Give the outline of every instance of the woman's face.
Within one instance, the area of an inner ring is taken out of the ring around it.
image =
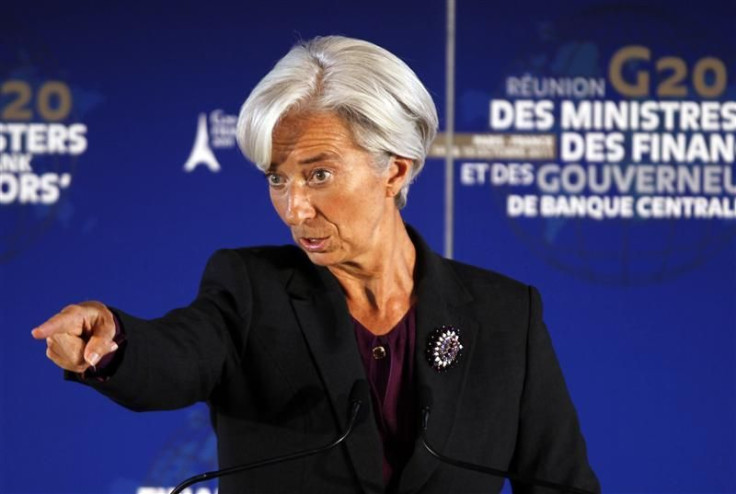
[[[398,213],[393,198],[403,183],[404,177],[396,175],[407,174],[401,163],[397,165],[393,160],[387,172],[379,173],[373,165],[373,156],[358,146],[346,124],[335,114],[310,112],[285,116],[273,132],[272,163],[267,173],[271,200],[281,219],[290,227],[293,238],[315,264],[329,266],[369,263],[375,260],[372,256],[382,253],[381,240],[387,233],[390,218]]]

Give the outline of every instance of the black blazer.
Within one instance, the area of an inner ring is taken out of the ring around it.
[[[156,320],[141,320],[113,308],[127,337],[119,365],[108,382],[84,381],[131,410],[177,409],[204,399],[209,405],[216,434],[221,468],[319,445],[346,427],[349,394],[354,381],[365,378],[346,301],[339,284],[327,269],[313,265],[297,247],[287,246],[217,251],[209,260],[195,301]],[[418,253],[415,280],[417,325],[415,365],[416,385],[429,387],[434,400],[427,434],[437,449],[449,456],[596,491],[599,485],[587,461],[586,450],[575,413],[542,318],[541,300],[535,289],[497,274],[436,256],[414,231],[410,232]],[[221,479],[220,493],[383,493],[381,444],[372,409],[345,444],[329,453]],[[504,481],[439,463],[418,444],[400,479],[400,493],[498,492]],[[444,324],[461,328],[464,353],[457,366],[441,374],[433,369],[423,353],[431,331]],[[513,492],[538,493],[554,491],[516,485]]]

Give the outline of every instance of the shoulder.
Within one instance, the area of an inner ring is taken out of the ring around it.
[[[480,314],[486,314],[494,321],[515,321],[520,324],[519,329],[527,327],[531,320],[541,313],[541,299],[537,290],[533,286],[498,272],[482,268],[458,261],[441,258],[447,269],[452,271],[463,288],[469,295],[471,302],[470,306]]]
[[[299,266],[310,261],[300,248],[294,245],[281,245],[279,246],[265,246],[243,247],[232,249],[222,249],[230,252],[248,264],[261,264],[278,268],[286,267],[291,268]]]
[[[285,289],[296,273],[312,273],[315,269],[307,257],[296,246],[263,246],[257,247],[219,249],[210,256],[201,278],[199,292],[200,296],[208,296],[220,300],[229,300],[240,314],[250,314],[255,305],[272,303],[274,298],[286,293]]]
[[[270,266],[274,268],[289,267],[299,266],[309,259],[306,256],[298,247],[291,245],[282,245],[278,246],[262,246],[227,248],[220,248],[211,255],[210,260],[225,259],[229,259],[233,261],[241,262],[247,265],[259,265]]]
[[[441,284],[443,290],[451,290],[467,291],[471,297],[481,301],[491,298],[496,300],[500,297],[517,300],[528,300],[529,294],[532,289],[529,285],[500,273],[455,260],[448,259],[433,251],[415,229],[407,224],[407,230],[416,248],[419,277],[429,277],[429,282],[437,286]]]
[[[207,263],[206,271],[218,271],[239,272],[246,271],[249,276],[272,276],[278,273],[302,269],[311,269],[312,264],[307,257],[298,247],[290,245],[280,246],[262,246],[219,249],[212,254]]]
[[[454,273],[467,288],[473,291],[481,291],[506,292],[526,296],[530,289],[529,285],[521,281],[512,278],[504,274],[465,263],[440,257],[442,263],[454,272]]]

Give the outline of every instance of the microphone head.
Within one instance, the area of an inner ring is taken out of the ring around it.
[[[364,379],[359,379],[354,382],[350,392],[349,399],[351,410],[356,410],[359,414],[356,419],[360,420],[366,413],[370,400],[370,394],[368,382]]]
[[[430,388],[425,385],[421,385],[418,390],[418,401],[420,410],[431,409],[433,403],[432,396],[432,392]]]
[[[433,403],[432,400],[432,393],[430,387],[423,385],[418,388],[418,399],[420,414],[420,430],[423,434],[427,431],[429,417]]]
[[[359,401],[364,404],[370,399],[369,386],[365,379],[357,379],[354,383],[351,389],[350,396],[350,401],[351,403]]]

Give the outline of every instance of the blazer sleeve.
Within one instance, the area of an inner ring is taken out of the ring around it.
[[[547,330],[542,317],[542,306],[540,294],[534,287],[529,287],[529,322],[526,352],[526,371],[521,403],[519,429],[516,446],[511,465],[511,470],[529,476],[599,493],[600,489],[599,483],[588,461],[585,442],[581,433],[576,412],[571,400]],[[558,492],[552,489],[532,486],[512,481],[513,492],[524,494],[550,494]]]
[[[150,320],[139,319],[115,308],[110,308],[119,320],[126,338],[119,361],[111,377],[101,382],[94,379],[84,379],[75,374],[67,374],[67,378],[79,381],[96,389],[127,408],[138,411],[175,409],[208,399],[227,368],[237,365],[247,338],[247,317],[251,303],[251,288],[243,260],[234,250],[221,250],[214,253],[207,263],[196,298],[189,306],[173,310],[162,317]]]

